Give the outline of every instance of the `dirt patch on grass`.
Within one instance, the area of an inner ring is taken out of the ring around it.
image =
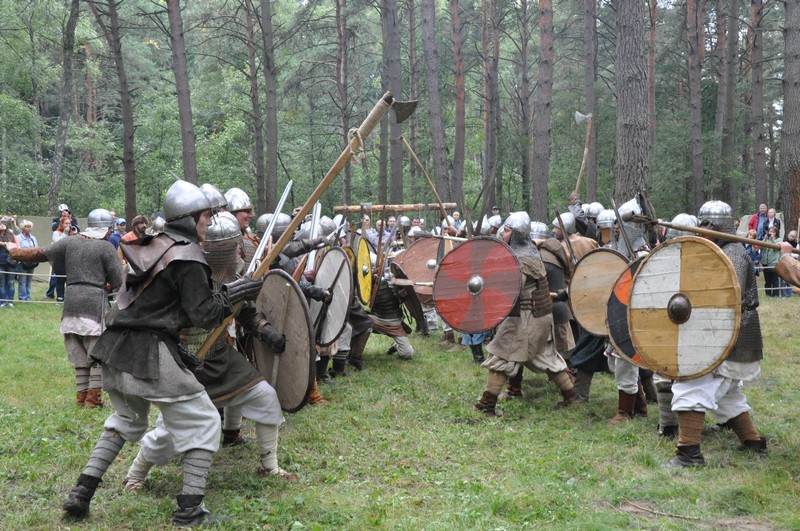
[[[676,514],[672,514],[658,510],[645,501],[628,501],[614,507],[619,511],[636,517],[641,519],[652,520],[666,518],[691,522],[692,526],[701,529],[716,529],[747,531],[773,531],[778,528],[767,522],[759,521],[747,517],[706,520],[694,517]]]

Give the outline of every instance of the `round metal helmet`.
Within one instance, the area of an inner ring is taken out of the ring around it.
[[[692,216],[686,213],[679,213],[673,218],[672,223],[682,225],[696,227],[698,224],[695,216]],[[671,239],[680,236],[692,235],[692,233],[686,231],[682,231],[672,228],[668,228],[666,232],[666,239]]]
[[[69,210],[69,207],[65,204],[59,204],[58,206],[58,210],[59,212],[63,212],[65,210]]]
[[[227,202],[227,210],[230,212],[235,212],[243,210],[248,210],[253,208],[252,203],[247,193],[245,193],[242,189],[234,187],[225,192],[224,196]]]
[[[111,212],[106,209],[99,208],[91,211],[88,215],[88,227],[93,228],[105,228],[112,227],[114,223],[114,217]]]
[[[498,215],[494,215],[488,219],[488,225],[491,227],[497,228],[499,229],[502,225],[502,218]]]
[[[283,213],[279,213],[273,229],[272,235],[273,241],[276,241],[290,225],[292,220],[288,214]]]
[[[587,217],[596,219],[599,215],[604,209],[603,205],[598,202],[593,202],[588,205],[588,210],[585,210]]]
[[[441,221],[441,227],[444,228],[451,227],[455,227],[455,221],[452,215],[447,215],[447,217]]]
[[[400,226],[407,229],[411,227],[411,219],[407,216],[404,215],[400,216],[399,221]]]
[[[331,218],[326,215],[322,215],[319,220],[318,236],[322,236],[325,237],[331,234],[336,228],[336,226]]]
[[[616,216],[613,209],[604,209],[597,215],[595,223],[600,228],[606,228],[611,229],[614,225],[616,220]]]
[[[505,219],[504,225],[522,234],[529,234],[531,227],[531,221],[527,212],[521,211],[510,213],[510,215]]]
[[[256,224],[256,233],[259,238],[263,237],[270,219],[271,219],[272,215],[271,213],[265,213],[258,217]]]
[[[546,239],[550,237],[550,231],[548,227],[545,223],[537,221],[530,221],[530,235],[531,239]]]
[[[722,201],[716,200],[705,202],[699,209],[698,216],[701,224],[706,221],[712,224],[715,230],[731,234],[735,231],[735,221],[733,215],[733,211],[730,205]]]
[[[415,238],[419,236],[422,232],[422,231],[421,227],[415,226],[410,228],[408,232],[407,237],[411,238]]]
[[[564,228],[567,234],[572,234],[576,232],[576,225],[575,216],[570,212],[565,212],[560,215],[561,219],[562,219],[565,226]],[[558,216],[552,220],[552,225],[557,228],[561,228],[558,220]]]
[[[159,233],[163,232],[165,228],[166,220],[161,216],[154,216],[151,227],[153,233]]]
[[[227,207],[227,201],[224,196],[217,187],[209,183],[205,183],[200,186],[200,190],[205,194],[211,204],[211,208],[216,210]]]
[[[634,216],[642,216],[643,210],[637,198],[635,196],[634,198],[622,204],[618,209],[620,216],[623,221],[627,222],[632,221]]]
[[[582,203],[581,207],[586,216],[590,215],[589,214],[589,210],[590,204],[588,203]]]
[[[203,211],[211,210],[211,205],[205,194],[195,185],[186,181],[180,180],[174,183],[169,189],[166,194],[164,202],[164,208],[165,220],[168,222]]]
[[[205,237],[205,242],[221,242],[241,238],[242,234],[239,226],[238,221],[234,215],[228,212],[220,212],[213,217],[211,226],[207,230]]]

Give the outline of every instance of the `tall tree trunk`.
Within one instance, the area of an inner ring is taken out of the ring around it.
[[[409,91],[409,99],[413,101],[418,100],[419,94],[419,82],[417,68],[417,40],[416,11],[415,0],[406,0],[406,4],[408,13],[408,25],[409,29],[408,38],[408,69]],[[429,192],[426,187],[428,183],[418,183],[422,186],[418,187],[417,168],[415,164],[409,162],[408,169],[408,179],[414,189],[413,198],[423,197],[427,197]],[[417,151],[416,132],[417,118],[415,112],[407,120],[407,141],[415,152]]]
[[[383,47],[385,51],[385,66],[388,88],[396,98],[402,99],[402,73],[400,55],[401,50],[399,28],[400,21],[397,0],[382,0],[382,7],[381,14],[384,37]],[[388,116],[389,122],[389,138],[390,182],[389,193],[391,203],[399,204],[403,202],[403,149],[401,139],[402,132],[401,127],[395,120],[394,116],[391,112]]]
[[[735,167],[735,139],[736,133],[735,128],[735,90],[738,64],[737,49],[738,45],[739,13],[739,0],[731,0],[729,9],[728,26],[726,41],[726,60],[725,64],[726,74],[726,90],[725,94],[723,128],[721,143],[721,152],[722,170],[716,196],[732,205],[734,200],[734,188],[731,177]]]
[[[97,102],[96,104],[97,91],[94,79],[91,73],[91,69],[87,68],[86,77],[86,125],[91,127],[95,125],[97,120]],[[87,43],[82,46],[84,50],[85,58],[87,66],[90,62],[92,58],[91,51],[91,46]]]
[[[264,145],[262,119],[259,98],[260,92],[258,84],[258,73],[256,60],[257,50],[255,31],[256,16],[252,0],[244,0],[243,5],[245,13],[245,33],[248,62],[248,77],[250,88],[251,113],[253,122],[254,157],[256,181],[256,208],[258,213],[264,213],[267,209],[267,200],[265,174]]]
[[[531,35],[531,2],[527,0],[520,0],[517,10],[520,30],[520,42],[519,46],[520,56],[518,64],[519,76],[519,87],[516,91],[516,98],[518,102],[518,112],[520,123],[519,143],[520,147],[519,153],[521,157],[521,176],[522,208],[528,212],[532,211],[531,193],[532,189],[531,180],[531,168],[533,164],[533,140],[530,78],[529,73],[529,50]]]
[[[265,107],[265,140],[266,150],[265,173],[265,188],[267,211],[273,211],[277,203],[277,180],[278,146],[277,93],[277,69],[275,61],[274,38],[273,34],[271,0],[261,0],[260,8],[264,58],[263,70],[264,74]]]
[[[26,19],[26,28],[30,49],[30,70],[32,74],[30,77],[31,83],[31,104],[37,119],[36,122],[31,124],[31,128],[33,143],[32,149],[36,163],[40,164],[44,158],[42,148],[41,130],[38,122],[41,115],[41,105],[39,93],[38,56],[34,30],[34,17],[33,10],[29,10],[28,16]]]
[[[346,0],[336,0],[336,8],[335,15],[336,19],[337,35],[336,83],[338,95],[338,103],[340,111],[340,122],[342,129],[343,145],[348,145],[349,139],[349,105],[347,91],[347,78],[348,70],[347,53],[348,49],[347,6]],[[348,205],[351,199],[351,166],[349,160],[343,168],[342,197],[343,204]]]
[[[354,85],[356,105],[357,115],[360,117],[365,117],[363,101],[363,95],[361,77],[361,54],[357,52],[359,49],[357,45],[357,34],[354,32],[352,36],[352,53],[354,60]],[[365,175],[368,170],[368,164],[367,157],[361,157],[361,163],[362,169]]]
[[[496,171],[497,130],[496,126],[497,120],[496,115],[499,97],[498,82],[498,66],[495,62],[492,47],[492,36],[496,29],[495,23],[496,13],[496,7],[495,0],[482,0],[482,15],[481,44],[483,67],[484,97],[484,139],[482,183],[486,186]],[[486,188],[486,201],[483,207],[484,211],[489,207],[496,204],[497,196],[495,188]]]
[[[134,152],[134,138],[135,130],[132,100],[122,53],[122,40],[116,0],[108,0],[107,7],[108,25],[103,19],[102,14],[93,0],[88,2],[90,7],[112,53],[118,80],[118,89],[120,97],[122,125],[123,129],[122,138],[122,159],[124,175],[125,209],[125,215],[127,219],[131,219],[137,215],[136,174]]]
[[[651,149],[648,130],[646,62],[645,16],[644,3],[639,0],[615,0],[616,22],[616,72],[615,81],[617,93],[617,126],[616,131],[615,198],[618,203],[632,198],[636,192],[648,187],[649,179],[649,165]]]
[[[800,215],[800,3],[791,1],[785,3],[784,40],[783,109],[783,127],[781,137],[781,207],[786,221],[792,227]]]
[[[767,197],[764,113],[763,76],[763,31],[762,20],[763,0],[752,0],[751,6],[752,22],[751,26],[754,32],[751,57],[752,71],[751,122],[753,153],[753,161],[756,205],[767,202]]]
[[[539,0],[539,21],[540,43],[539,62],[537,75],[538,89],[536,97],[536,111],[533,119],[534,139],[532,173],[533,177],[532,210],[533,217],[540,220],[547,219],[548,199],[547,186],[549,175],[549,169],[553,74],[554,51],[553,44],[553,19],[552,0]]]
[[[696,212],[704,202],[704,165],[702,119],[702,103],[701,84],[702,66],[700,58],[700,49],[704,44],[699,32],[702,25],[700,20],[697,0],[687,0],[686,21],[688,48],[688,74],[689,96],[691,115],[691,152],[692,176],[689,188],[690,192],[689,196],[690,202],[688,208],[690,212]]]
[[[463,56],[463,45],[461,29],[461,14],[458,0],[450,0],[451,33],[453,42],[454,78],[454,89],[455,107],[454,122],[455,128],[451,184],[451,196],[460,204],[462,209],[466,209],[463,185],[463,177],[465,150],[465,125],[466,105],[465,76]]]
[[[597,49],[596,14],[596,0],[583,0],[583,23],[584,80],[585,100],[585,112],[594,116],[596,121],[596,104],[595,85],[597,67],[596,63]],[[596,153],[597,127],[592,127],[590,142],[587,158],[585,172],[586,192],[586,199],[591,202],[597,200],[597,170]]]
[[[193,126],[190,91],[186,59],[185,45],[180,4],[179,0],[167,0],[167,8],[169,23],[170,42],[172,51],[173,69],[175,77],[181,131],[183,168],[184,180],[196,184],[197,180],[195,137]]]
[[[715,148],[716,170],[719,171],[719,164],[721,161],[721,152],[723,128],[725,117],[725,106],[727,90],[727,79],[726,58],[727,40],[726,36],[727,26],[727,11],[725,0],[715,0],[716,38],[717,36],[716,51],[717,85],[718,91],[715,112]]]
[[[649,0],[649,13],[647,71],[648,100],[647,104],[649,120],[648,127],[651,149],[651,155],[655,152],[656,140],[656,100],[655,77],[656,50],[656,38],[657,34],[656,30],[657,0]]]
[[[63,58],[62,85],[59,97],[59,119],[56,136],[53,159],[53,166],[48,194],[48,213],[53,215],[57,206],[62,176],[62,166],[66,144],[67,131],[70,119],[70,106],[73,90],[73,66],[72,68],[75,30],[79,13],[80,0],[72,0],[70,6],[70,13],[64,30],[62,44]]]
[[[769,107],[767,111],[768,115],[767,119],[768,123],[768,133],[769,151],[768,176],[767,198],[764,202],[771,205],[775,205],[775,184],[780,182],[780,178],[777,161],[779,156],[779,148],[776,142],[774,133],[775,125],[775,118],[772,111],[772,107]]]
[[[428,111],[431,142],[431,151],[437,191],[443,200],[449,201],[451,197],[449,179],[447,171],[447,156],[440,98],[440,87],[438,53],[436,47],[435,0],[423,0],[422,5],[423,45],[425,61],[425,72],[428,101]]]

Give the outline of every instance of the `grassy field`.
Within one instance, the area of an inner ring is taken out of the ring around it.
[[[374,335],[366,349],[366,370],[320,388],[330,402],[289,415],[281,433],[279,463],[300,476],[298,484],[256,476],[257,447],[220,449],[210,473],[206,501],[212,511],[229,519],[221,527],[228,529],[786,529],[800,528],[800,446],[798,427],[800,394],[795,357],[800,349],[798,326],[800,298],[767,300],[763,295],[760,311],[765,340],[763,378],[746,389],[758,428],[770,441],[768,457],[738,453],[734,434],[705,431],[702,448],[710,465],[696,470],[665,470],[660,465],[671,457],[674,443],[656,435],[657,411],[652,405],[650,417],[611,427],[606,422],[615,409],[617,393],[610,375],[596,376],[590,402],[558,412],[552,409],[560,396],[542,375],[526,374],[523,399],[502,404],[503,417],[486,418],[471,408],[485,385],[486,372],[471,363],[468,350],[448,354],[438,344],[440,331],[430,339],[411,337],[420,354],[410,363],[383,354],[389,340]],[[62,521],[61,503],[86,461],[110,409],[88,410],[75,408],[72,369],[68,366],[59,329],[60,306],[19,304],[0,313],[0,529],[167,529],[182,480],[178,463],[154,470],[143,491],[130,495],[122,490],[123,477],[138,448],[127,444],[93,500],[90,518],[78,524]],[[34,299],[44,300],[42,286],[36,285]],[[245,435],[255,436],[252,424],[245,424]]]

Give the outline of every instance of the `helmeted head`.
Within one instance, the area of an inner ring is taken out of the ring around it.
[[[639,200],[637,196],[630,200],[624,203],[618,207],[619,214],[623,221],[628,222],[633,220],[634,216],[641,216],[643,213],[643,209]]]
[[[85,236],[96,239],[103,239],[109,237],[113,228],[115,221],[114,216],[108,209],[99,208],[91,211],[87,217],[87,222],[88,228],[81,233]]]
[[[697,227],[697,221],[695,217],[685,213],[679,213],[672,219],[672,223],[675,224],[693,227]],[[672,228],[668,228],[665,235],[667,240],[681,236],[691,235],[692,233],[686,231],[682,231]]]
[[[498,234],[501,230],[503,224],[502,219],[499,214],[491,216],[488,220],[488,228],[489,226],[488,234]]]
[[[705,202],[698,211],[699,226],[730,234],[734,234],[736,221],[733,216],[733,211],[730,205],[722,201],[716,200]]]
[[[512,238],[515,237],[519,239],[526,239],[530,240],[530,233],[531,223],[529,215],[523,211],[518,211],[510,214],[506,219],[503,225],[503,238],[508,244],[509,240],[506,236],[509,230],[516,234],[507,235]]]
[[[324,215],[319,218],[317,233],[318,236],[326,237],[333,233],[336,228],[336,226],[331,218],[326,215]]]
[[[567,235],[576,233],[576,225],[575,216],[570,212],[566,212],[560,214],[561,219],[564,225],[563,230]],[[562,230],[558,217],[555,217],[552,222],[554,229]]]
[[[401,215],[399,219],[400,226],[404,228],[404,229],[408,229],[412,226],[411,220],[408,216],[402,215]]]
[[[598,228],[603,229],[613,229],[616,220],[616,216],[613,209],[603,209],[598,215],[595,222]]]
[[[548,227],[545,223],[538,221],[530,221],[530,238],[533,240],[543,240],[551,237],[551,232]]]
[[[217,187],[209,183],[205,183],[200,186],[200,190],[205,194],[208,199],[212,209],[215,213],[218,211],[227,207],[227,201],[225,197]]]
[[[178,180],[167,191],[164,202],[164,214],[166,222],[164,232],[177,241],[190,242],[196,242],[203,237],[211,220],[204,221],[205,226],[201,228],[199,221],[206,212],[210,217],[211,205],[207,197],[199,187],[186,181]]]
[[[414,226],[409,229],[407,236],[410,239],[415,239],[421,236],[422,230],[419,226]]]
[[[228,212],[220,212],[213,216],[213,220],[205,235],[203,245],[206,260],[212,271],[212,277],[216,284],[232,281],[240,264],[239,251],[239,246],[242,240],[242,235],[238,221],[235,216]]]
[[[604,209],[602,204],[598,202],[593,202],[588,205],[588,208],[585,212],[587,217],[593,220],[596,220],[600,214]]]
[[[241,189],[234,187],[225,192],[224,196],[227,203],[227,211],[232,213],[237,219],[242,230],[247,229],[253,214],[253,206],[248,194]]]

